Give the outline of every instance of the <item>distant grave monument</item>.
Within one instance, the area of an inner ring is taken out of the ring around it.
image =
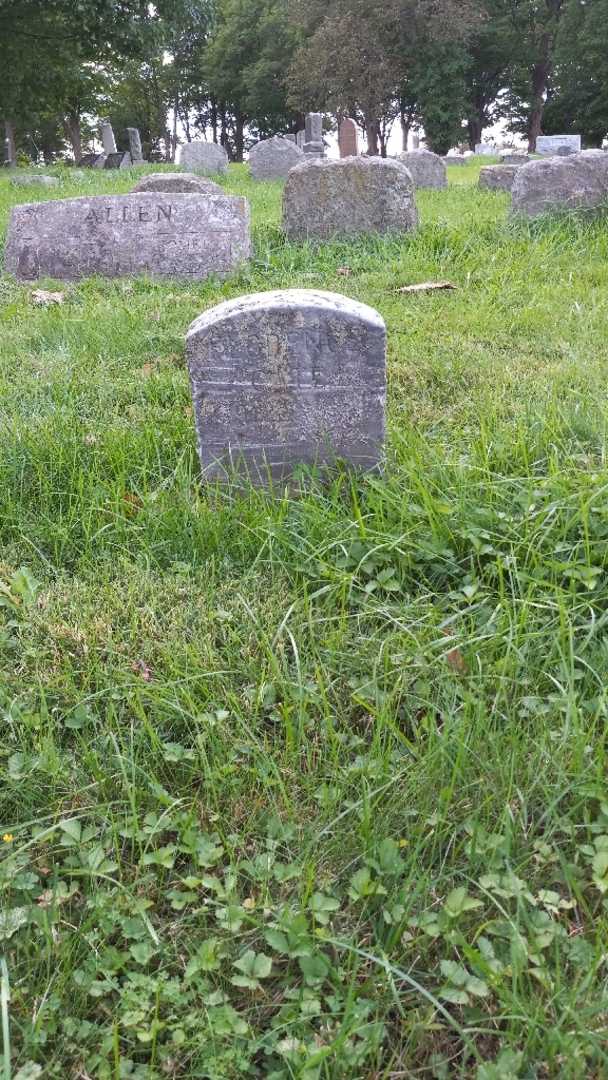
[[[126,129],[129,141],[129,150],[132,163],[136,165],[144,163],[144,160],[139,130],[133,127],[129,127]]]
[[[106,158],[106,154],[100,154],[96,153],[88,153],[83,155],[79,160],[77,164],[82,168],[104,168]]]
[[[427,150],[419,149],[400,153],[397,160],[406,166],[412,175],[416,188],[425,188],[442,189],[448,186],[446,167],[441,157]]]
[[[117,152],[106,155],[104,165],[104,169],[122,169],[130,167],[132,163],[130,153],[128,152],[117,151]]]
[[[302,150],[289,140],[280,136],[275,136],[269,139],[263,140],[252,147],[249,153],[249,164],[252,177],[257,180],[269,180],[286,178],[291,168],[303,161],[304,157]]]
[[[112,125],[107,121],[102,123],[100,127],[103,150],[106,155],[118,153]]]
[[[511,191],[516,175],[521,165],[517,165],[500,164],[486,166],[481,168],[479,176],[478,185],[481,190],[500,191]]]
[[[481,156],[493,156],[496,152],[495,148],[489,144],[482,143],[478,143],[475,147],[475,154]]]
[[[342,459],[363,470],[376,467],[382,459],[385,430],[386,358],[386,325],[374,309],[339,295],[322,291],[294,289],[250,295],[226,302],[202,314],[189,328],[186,348],[203,479],[226,479],[235,468],[257,485],[288,477],[299,464],[326,465]]]
[[[178,150],[178,163],[188,170],[196,173],[211,174],[226,174],[228,167],[228,156],[224,147],[212,142],[207,142],[200,140],[181,145]]]
[[[322,113],[307,113],[305,120],[305,140],[302,148],[306,156],[314,158],[323,158],[325,155],[325,149],[323,140],[322,121]]]
[[[536,149],[537,153],[547,156],[566,156],[570,153],[578,153],[581,149],[581,136],[578,134],[567,134],[563,135],[538,136],[536,143]],[[566,152],[563,154],[564,147]]]
[[[358,156],[359,151],[358,144],[358,131],[356,123],[352,118],[346,117],[342,120],[339,129],[339,145],[340,157],[343,158],[354,156]]]
[[[15,206],[9,220],[5,256],[5,269],[25,282],[47,276],[70,282],[95,274],[111,278],[146,273],[154,277],[169,277],[202,280],[211,275],[226,276],[247,259],[250,253],[249,207],[246,198],[219,195],[142,192],[124,195],[84,197]]]

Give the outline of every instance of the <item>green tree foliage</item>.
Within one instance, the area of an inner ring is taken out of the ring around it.
[[[544,113],[543,128],[546,133],[581,132],[586,143],[598,147],[608,133],[608,0],[595,0],[590,4],[577,1],[570,4],[564,18],[555,54],[555,67],[551,89]]]

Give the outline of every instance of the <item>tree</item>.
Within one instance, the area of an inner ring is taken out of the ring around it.
[[[556,46],[553,75],[544,114],[543,128],[546,133],[581,133],[586,143],[592,146],[600,146],[608,131],[608,0],[594,0],[593,4],[570,3],[563,17]]]
[[[510,92],[510,109],[515,117],[519,110],[522,120],[518,123],[517,119],[511,124],[515,131],[522,126],[527,134],[530,153],[536,149],[536,141],[542,130],[544,110],[553,72],[560,24],[570,0],[513,0],[511,7],[512,28],[519,41],[518,53],[512,64],[509,82]]]

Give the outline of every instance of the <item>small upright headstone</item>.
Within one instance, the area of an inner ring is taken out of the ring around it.
[[[252,177],[257,180],[285,179],[292,168],[304,160],[304,154],[294,143],[280,136],[275,136],[267,140],[263,140],[252,147],[249,153],[249,163]]]
[[[112,278],[145,273],[153,277],[203,280],[212,275],[226,277],[244,262],[250,253],[249,208],[245,198],[220,195],[142,192],[132,194],[73,198],[25,204],[13,208],[8,229],[5,256],[6,270],[25,282],[47,276],[72,282],[94,274]]]
[[[386,359],[386,327],[376,310],[337,294],[313,290],[291,289],[245,296],[223,303],[201,315],[189,328],[186,347],[201,465],[205,480],[227,479],[234,468],[254,483],[262,484],[288,477],[299,464],[330,465],[340,458],[362,469],[375,468],[382,458],[385,428]]]
[[[126,130],[128,136],[131,160],[134,165],[143,164],[144,160],[139,129],[132,127],[128,127]]]
[[[416,227],[417,219],[413,181],[410,173],[399,161],[361,156],[336,160],[307,160],[290,171],[284,190],[283,205],[283,226],[289,240],[324,239],[339,236],[409,232]]]
[[[557,156],[567,156],[568,153],[576,153],[581,151],[581,138],[580,134],[566,134],[564,135],[538,136],[536,143],[536,152],[542,155]],[[561,148],[566,148],[564,154]]]
[[[339,149],[341,158],[358,156],[358,132],[356,123],[352,118],[346,117],[342,121],[339,128]]]
[[[305,137],[305,130],[301,128],[296,134],[296,144],[302,149],[306,140]]]
[[[224,147],[215,143],[200,140],[184,144],[178,148],[177,162],[190,172],[208,174],[226,174],[228,169],[228,156]]]
[[[101,136],[104,153],[108,155],[117,153],[117,148],[112,125],[108,122],[101,123]]]
[[[131,157],[129,152],[118,151],[115,153],[107,154],[105,160],[103,168],[107,169],[122,169],[130,167],[131,163]]]
[[[415,151],[420,148],[420,136],[416,133],[412,135],[412,150]]]
[[[325,149],[323,141],[322,122],[322,113],[307,113],[305,120],[305,141],[302,149],[307,156],[315,158],[323,158],[325,153]]]

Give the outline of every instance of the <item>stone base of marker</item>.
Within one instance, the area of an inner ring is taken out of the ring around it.
[[[245,198],[216,195],[143,193],[86,197],[19,205],[13,208],[9,223],[5,254],[5,269],[21,280],[32,281],[44,276],[72,282],[94,274],[112,278],[146,273],[152,277],[203,280],[212,275],[226,277],[242,264],[250,255],[249,206]]]
[[[290,477],[299,465],[331,466],[340,458],[360,469],[375,469],[382,460],[385,431],[386,359],[386,328],[380,315],[373,309],[334,293],[295,289],[250,295],[223,303],[198,317],[187,333],[187,357],[202,473],[205,480],[228,480],[236,473],[261,486]]]
[[[291,170],[285,186],[283,200],[283,227],[289,240],[326,239],[333,237],[411,231],[417,226],[417,217],[413,180],[406,167],[394,160],[360,156],[338,160],[318,160],[307,161]]]

